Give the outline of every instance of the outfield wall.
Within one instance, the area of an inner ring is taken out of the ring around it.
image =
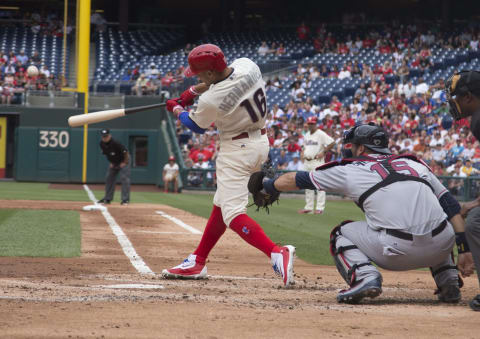
[[[18,181],[30,181],[76,183],[81,182],[82,174],[83,144],[83,128],[70,128],[67,123],[68,116],[83,113],[81,109],[38,108],[19,106],[0,107],[0,115],[4,114],[8,117],[17,114],[19,123],[15,131],[15,141],[14,178]],[[101,128],[109,128],[114,138],[122,143],[128,148],[132,158],[131,180],[133,184],[163,184],[161,179],[163,166],[167,161],[169,155],[165,141],[165,137],[161,127],[167,113],[162,109],[156,109],[89,126],[88,131],[87,164],[87,183],[103,183],[108,163],[99,146]],[[159,99],[147,98],[131,98],[125,102],[125,107],[132,107],[156,103]]]

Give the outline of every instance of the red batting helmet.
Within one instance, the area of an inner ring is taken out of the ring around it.
[[[188,77],[194,76],[200,72],[208,70],[214,70],[220,72],[224,70],[227,66],[226,60],[224,55],[222,51],[218,46],[211,44],[203,44],[195,48],[189,53],[188,58],[189,67],[185,70],[184,75]]]
[[[307,118],[307,124],[317,124],[317,117],[315,116],[311,116]]]

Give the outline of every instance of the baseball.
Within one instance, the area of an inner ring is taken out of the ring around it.
[[[39,72],[37,67],[33,65],[32,65],[27,68],[27,72],[28,76],[37,76]]]

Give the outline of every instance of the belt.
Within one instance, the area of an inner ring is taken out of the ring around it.
[[[392,236],[402,239],[406,240],[413,241],[413,235],[409,233],[404,232],[394,229],[386,229],[386,233]],[[433,229],[431,233],[433,237],[437,235],[443,231],[447,225],[447,221],[445,219],[439,226],[434,229]]]
[[[249,136],[248,132],[243,132],[238,135],[234,137],[232,137],[232,140],[236,140],[245,138],[249,138]],[[262,136],[263,135],[266,134],[266,128],[262,128],[260,131]]]

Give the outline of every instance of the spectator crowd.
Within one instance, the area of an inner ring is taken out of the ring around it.
[[[290,101],[281,108],[276,102],[269,102],[270,109],[267,118],[268,135],[271,147],[270,155],[277,167],[283,170],[297,170],[302,168],[302,151],[303,139],[308,130],[306,123],[307,117],[317,116],[319,128],[335,139],[337,145],[326,155],[326,161],[341,159],[341,141],[344,130],[363,123],[374,123],[384,127],[391,135],[390,148],[393,154],[412,153],[428,163],[436,175],[463,178],[480,175],[480,148],[469,129],[469,121],[452,122],[449,118],[443,79],[429,85],[422,77],[431,71],[431,48],[462,49],[478,50],[480,32],[473,29],[447,36],[435,27],[425,30],[415,25],[409,25],[386,28],[382,32],[370,31],[364,37],[347,35],[343,41],[322,25],[318,28],[314,36],[310,36],[311,29],[303,24],[297,30],[298,38],[302,40],[311,39],[318,53],[332,53],[349,55],[350,59],[340,66],[332,65],[299,64],[294,71],[294,82],[288,81],[289,77],[275,77],[266,81],[267,95],[278,88],[291,87]],[[178,134],[188,168],[214,168],[217,146],[217,133],[214,126],[204,135],[197,135],[178,124]],[[328,104],[321,104],[306,94],[315,78],[353,78],[362,79],[351,100],[342,101],[334,95]],[[377,54],[388,54],[392,57],[382,65],[370,65],[358,61],[356,55],[364,48],[375,49]],[[264,41],[258,48],[258,55],[285,53],[285,47]],[[450,179],[447,184],[457,194],[463,194],[463,180]],[[412,78],[409,71],[413,68],[420,70],[418,78]],[[386,81],[389,75],[395,75],[395,81]]]
[[[51,91],[60,90],[61,86],[61,80],[44,65],[37,50],[31,56],[27,56],[22,49],[17,55],[12,50],[8,53],[4,51],[0,51],[0,95],[2,104],[8,104],[21,103],[23,93],[27,90],[46,90]],[[31,65],[36,66],[39,71],[38,76],[29,76],[26,69]]]

